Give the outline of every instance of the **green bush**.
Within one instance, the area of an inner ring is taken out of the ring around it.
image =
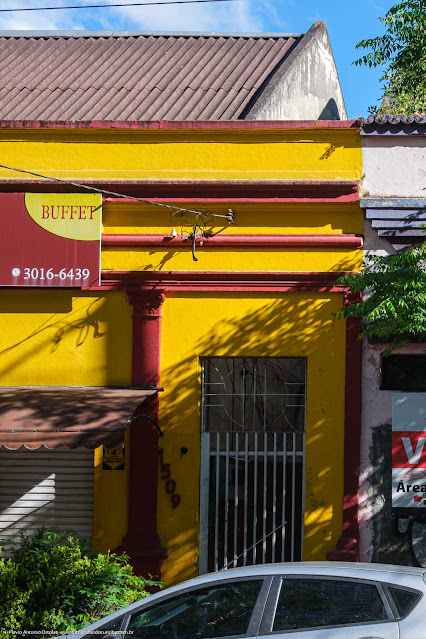
[[[22,532],[19,545],[12,546],[11,557],[7,559],[0,559],[0,639],[10,639],[15,634],[21,636],[27,631],[32,631],[30,637],[44,636],[75,631],[149,594],[145,587],[158,584],[135,576],[126,556],[118,556],[114,554],[96,554],[92,556],[86,554],[86,544],[80,539],[57,532],[40,529],[31,537]]]

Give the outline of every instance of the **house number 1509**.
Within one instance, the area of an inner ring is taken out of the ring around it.
[[[172,474],[170,468],[170,464],[164,462],[163,449],[159,449],[160,471],[160,475],[161,479],[165,482],[165,491],[170,497],[171,503],[173,508],[176,508],[180,505],[181,499],[180,495],[176,493],[176,481],[172,478]]]

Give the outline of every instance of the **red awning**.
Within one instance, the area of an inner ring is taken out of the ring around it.
[[[124,435],[127,424],[137,407],[149,397],[159,392],[155,389],[145,390],[130,388],[82,387],[0,387],[0,445],[10,449],[17,449],[23,446],[28,449],[36,449],[42,446],[52,449],[62,445],[71,448],[82,446],[89,448],[95,448],[102,444],[112,447],[124,442]]]

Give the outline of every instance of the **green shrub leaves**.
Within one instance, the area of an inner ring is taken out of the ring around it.
[[[370,339],[389,342],[390,346],[384,351],[385,355],[405,343],[426,340],[426,242],[409,248],[396,255],[386,256],[375,256],[370,258],[371,262],[360,273],[344,276],[338,280],[338,284],[350,287],[354,297],[364,292],[363,299],[345,307],[339,312],[338,317],[363,317],[363,336],[367,335]]]
[[[51,631],[53,635],[77,630],[127,605],[148,595],[146,587],[160,584],[135,576],[126,556],[119,556],[112,554],[96,554],[91,556],[86,553],[86,544],[79,538],[40,528],[32,538],[21,532],[21,543],[14,547],[10,559],[0,559],[0,639],[10,639],[16,632],[31,631],[31,637],[48,637]],[[40,630],[40,635],[33,633]]]

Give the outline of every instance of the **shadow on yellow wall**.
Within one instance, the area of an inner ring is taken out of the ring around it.
[[[158,524],[162,544],[169,550],[169,558],[164,564],[164,580],[167,585],[195,576],[198,564],[200,429],[200,356],[307,357],[306,474],[305,559],[322,559],[340,535],[343,481],[343,457],[344,367],[345,333],[344,322],[333,321],[332,314],[341,307],[340,294],[299,292],[281,294],[259,294],[249,297],[245,294],[168,294],[163,311],[162,366],[161,427],[165,434],[160,444],[164,450],[164,461],[169,464],[182,501],[178,508],[173,508],[163,482],[159,480],[159,507]],[[126,385],[131,384],[131,311],[123,293],[77,293],[68,291],[14,291],[3,292],[0,319],[0,384],[5,385],[87,386]],[[98,451],[95,461],[95,493],[94,538],[103,550],[118,546],[127,530],[127,474],[104,474]],[[188,454],[181,455],[181,447],[188,448]]]
[[[64,290],[26,290],[3,290],[0,308],[0,385],[7,386],[126,386],[131,384],[132,332],[131,317],[131,308],[125,299],[125,293],[95,293]],[[94,489],[93,548],[106,551],[120,545],[127,529],[128,464],[125,471],[103,471],[102,466],[102,448],[94,453]],[[83,418],[90,419],[86,412]],[[96,419],[100,415],[90,415]]]
[[[160,441],[165,462],[169,463],[181,500],[180,506],[174,510],[160,478],[159,485],[159,530],[162,543],[169,551],[169,559],[163,564],[163,578],[167,585],[195,576],[198,569],[200,422],[201,371],[199,358],[205,356],[307,357],[306,472],[306,501],[304,559],[322,559],[340,535],[343,485],[343,439],[345,327],[343,322],[335,322],[331,316],[341,305],[341,295],[322,293],[288,293],[274,298],[267,295],[249,298],[241,294],[204,295],[202,300],[195,295],[175,296],[166,299],[163,316],[162,381],[165,391],[161,399],[161,427],[166,436]],[[181,447],[188,448],[188,454],[181,455]]]
[[[223,225],[221,219],[207,216],[207,231],[213,234],[320,234],[327,233],[346,234],[354,233],[362,235],[364,231],[362,212],[358,202],[344,203],[274,203],[266,202],[258,203],[229,201],[219,204],[210,202],[184,203],[180,202],[175,205],[222,215],[226,214],[227,208],[231,207],[235,215],[235,223]],[[171,215],[169,211],[156,206],[140,203],[106,202],[103,206],[103,224],[105,233],[141,233],[169,235],[173,226],[179,233],[183,230],[189,233],[194,225],[195,214],[183,212]]]
[[[119,249],[108,250],[103,258],[103,267],[108,270],[123,270],[130,262],[132,271],[211,271],[241,271],[292,272],[309,271],[307,272],[358,271],[362,266],[362,251],[333,248],[321,249],[316,250],[311,248],[287,248],[285,252],[280,249],[266,248],[262,251],[258,249],[237,248],[232,250],[227,249],[209,248],[204,244],[201,248],[197,241],[196,250],[197,261],[193,261],[190,246],[180,250],[168,250],[164,248],[148,249],[138,248],[124,251]]]
[[[65,385],[96,386],[129,384],[131,379],[131,310],[125,299],[125,293],[99,293],[67,291],[50,291],[8,290],[3,292],[0,308],[0,384],[5,385]]]

